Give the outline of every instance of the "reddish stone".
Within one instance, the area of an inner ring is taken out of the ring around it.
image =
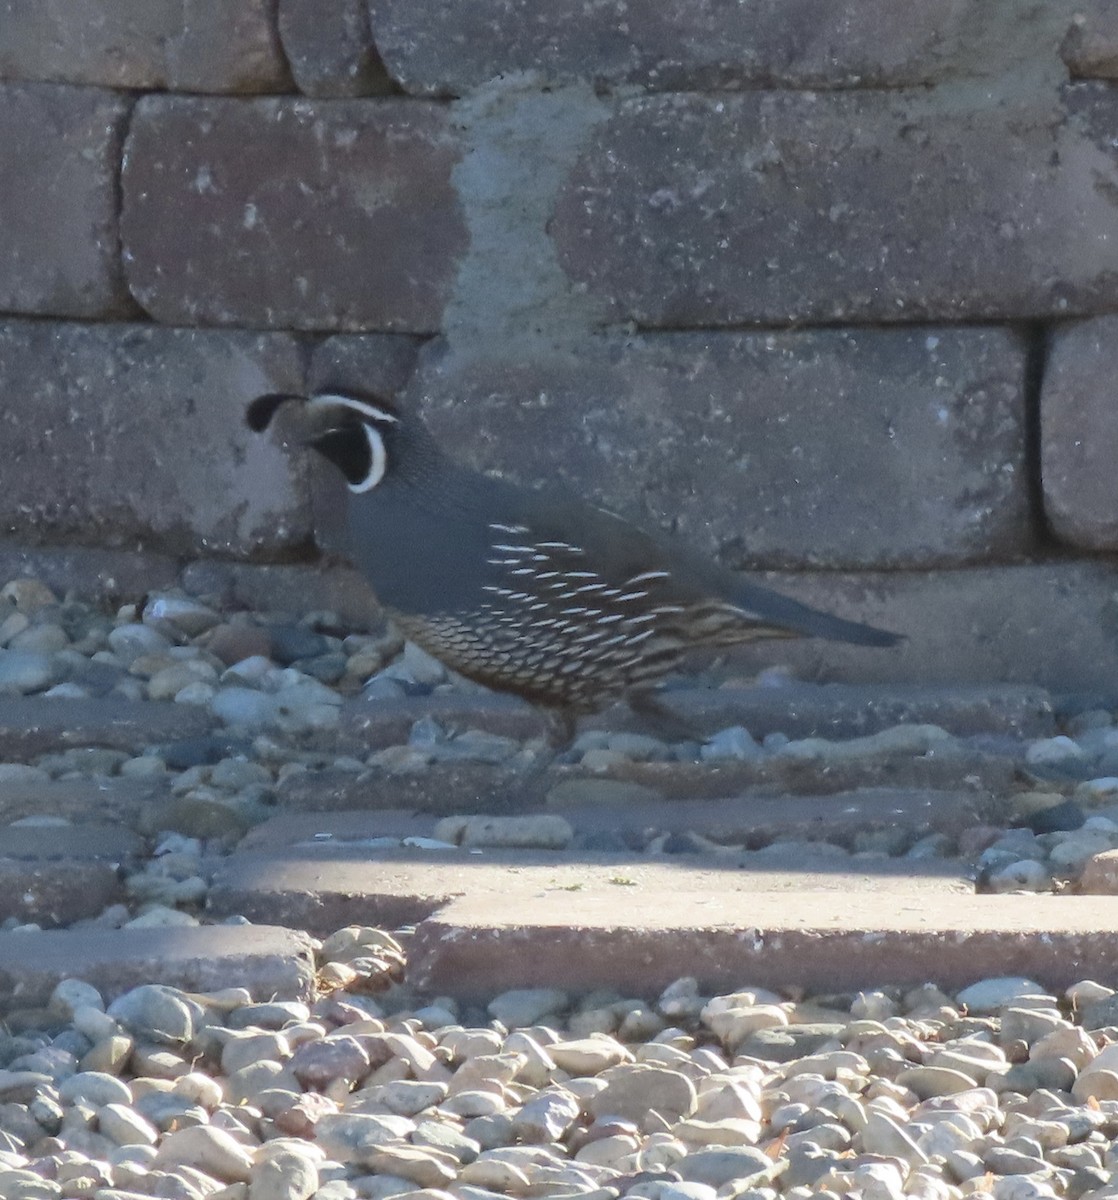
[[[154,96],[139,101],[130,130],[123,173],[122,231],[126,271],[134,296],[155,319],[168,322],[335,329],[378,329],[423,332],[438,328],[468,235],[449,174],[462,153],[445,107],[397,100],[312,102],[280,98],[245,101]]]
[[[8,536],[30,541],[71,539],[133,549],[138,542],[168,553],[250,553],[304,545],[311,538],[304,455],[289,457],[277,442],[251,434],[242,421],[244,406],[261,391],[300,389],[303,375],[296,340],[288,335],[159,328],[148,325],[78,324],[13,321],[0,324],[0,392],[6,399],[0,414],[0,466],[5,486],[0,497],[0,527]]]
[[[1078,84],[1053,101],[968,108],[945,104],[936,92],[761,93],[643,97],[622,105],[595,133],[557,201],[551,230],[561,262],[575,284],[609,305],[615,319],[671,327],[799,321],[859,321],[1058,316],[1113,309],[1118,297],[1118,211],[1107,196],[1118,187],[1118,155],[1111,141],[1118,116],[1118,93]]]
[[[272,648],[271,639],[265,631],[256,626],[241,624],[223,624],[214,628],[210,634],[206,648],[229,666],[251,656],[270,656]]]
[[[1089,78],[1118,79],[1118,9],[1111,0],[1077,0],[1075,15],[1060,49],[1061,56],[1073,78]]]
[[[357,1040],[345,1035],[336,1035],[328,1038],[306,1043],[298,1047],[288,1063],[288,1067],[304,1087],[322,1089],[336,1080],[343,1080],[352,1086],[356,1084],[368,1074],[370,1067],[369,1055]]]
[[[0,310],[92,318],[118,316],[129,311],[129,299],[121,276],[116,206],[117,174],[129,104],[128,97],[99,89],[30,85],[0,87],[0,276]]]
[[[390,70],[406,89],[424,94],[461,94],[503,75],[531,71],[550,81],[588,80],[600,85],[637,84],[659,90],[717,90],[777,82],[798,86],[891,86],[935,80],[952,62],[952,52],[964,28],[973,38],[975,23],[968,0],[927,0],[916,7],[899,7],[891,0],[862,0],[855,10],[816,0],[757,0],[747,5],[705,0],[606,0],[589,5],[575,0],[371,0],[373,34]]]
[[[1113,397],[1113,382],[1118,369],[1118,317],[1109,316],[1063,327],[1052,336],[1044,376],[1040,404],[1042,477],[1046,516],[1053,531],[1064,540],[1090,549],[1118,550],[1118,490],[1114,482],[1114,465],[1118,458],[1118,410]]]
[[[288,77],[272,20],[273,3],[264,0],[67,0],[6,0],[3,9],[3,37],[0,41],[0,78],[36,80],[126,88],[214,92],[266,91],[281,88]]]
[[[1025,451],[1025,348],[1018,336],[1002,330],[925,328],[764,333],[673,333],[589,340],[566,350],[523,356],[448,351],[437,345],[426,352],[412,388],[436,437],[456,457],[527,484],[557,483],[638,523],[669,530],[690,548],[739,566],[907,567],[1019,556],[1032,545]]]
[[[309,96],[335,97],[389,94],[396,89],[380,59],[372,38],[367,0],[279,0],[278,25],[286,57],[300,91]]]

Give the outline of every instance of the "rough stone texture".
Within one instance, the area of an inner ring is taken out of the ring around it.
[[[1118,850],[1108,850],[1091,856],[1083,865],[1082,873],[1076,885],[1078,892],[1085,894],[1118,895]]]
[[[0,920],[14,919],[21,923],[32,921],[46,928],[68,925],[76,920],[97,916],[106,906],[125,901],[124,889],[115,865],[105,862],[81,862],[49,863],[8,859],[0,848]],[[0,843],[5,835],[0,831]]]
[[[453,456],[529,483],[556,482],[649,528],[671,529],[694,548],[738,565],[851,567],[932,565],[1021,554],[1030,544],[1025,447],[1024,344],[1008,331],[937,329],[787,333],[683,333],[579,342],[566,349],[497,358],[431,347],[411,388],[411,399],[424,411],[436,437]]]
[[[1095,78],[1118,79],[1118,11],[1111,0],[1079,0],[1074,18],[1060,49],[1061,55],[1073,78]]]
[[[88,547],[30,547],[0,540],[0,580],[6,581],[27,577],[39,579],[61,597],[71,594],[92,602],[134,601],[147,592],[164,590],[175,585],[180,569],[180,562],[167,556]]]
[[[427,94],[461,94],[505,72],[538,72],[546,82],[592,81],[598,88],[633,83],[659,90],[718,90],[746,85],[839,86],[893,86],[930,81],[960,63],[975,36],[990,20],[974,10],[999,7],[965,0],[933,0],[909,9],[884,0],[861,0],[854,13],[823,0],[766,0],[748,5],[702,0],[697,3],[666,3],[661,0],[608,0],[588,6],[576,0],[489,0],[466,4],[450,0],[370,0],[375,40],[393,74],[407,90]]]
[[[73,829],[85,829],[88,821],[113,822],[128,846],[132,837],[123,830],[141,824],[141,815],[154,810],[167,792],[165,780],[149,780],[119,777],[85,777],[42,783],[6,782],[0,790],[0,821],[7,823],[26,818],[62,818],[76,823]],[[0,854],[24,857],[30,833],[3,828],[0,832]],[[82,837],[65,828],[51,827],[50,833],[57,836],[58,844],[76,858],[79,851],[70,847]],[[25,755],[22,746],[11,752],[4,751],[4,758],[37,757],[39,751]],[[100,834],[91,836],[91,846],[98,851],[106,849]],[[48,750],[66,749],[70,744],[55,742]],[[49,704],[74,702],[45,701]]]
[[[316,345],[312,353],[308,382],[308,391],[325,390],[332,387],[355,388],[391,398],[406,388],[416,370],[423,342],[420,338],[400,335],[365,334],[361,335],[341,335],[325,339]]]
[[[461,152],[444,107],[391,99],[371,102],[265,99],[248,101],[152,96],[138,102],[126,147],[121,220],[126,273],[134,296],[155,319],[171,322],[422,332],[437,329],[467,233],[449,175]],[[178,236],[167,238],[168,221],[173,222]]]
[[[160,984],[190,991],[206,991],[245,986],[257,1000],[284,999],[307,1000],[313,997],[314,963],[310,939],[298,932],[263,926],[178,927],[171,929],[127,929],[111,931],[66,930],[21,934],[0,934],[0,1010],[43,1005],[60,979],[79,977],[97,988],[108,1001],[140,984]]]
[[[1042,478],[1046,517],[1053,531],[1063,540],[1093,549],[1118,550],[1118,490],[1114,485],[1114,464],[1118,459],[1118,411],[1113,402],[1113,383],[1118,367],[1118,317],[1103,317],[1061,328],[1053,334],[1046,363],[1040,409]]]
[[[989,976],[1020,974],[1058,991],[1083,978],[1111,978],[1118,969],[1118,946],[1112,933],[1118,918],[1118,898],[1050,896],[975,896],[938,894],[930,905],[917,895],[884,897],[872,888],[832,893],[745,893],[714,911],[706,894],[672,889],[672,905],[664,905],[662,891],[616,889],[515,896],[515,903],[497,908],[488,896],[464,896],[421,924],[409,947],[409,981],[422,989],[473,998],[489,996],[503,988],[557,986],[575,992],[619,985],[634,995],[653,995],[678,977],[693,974],[708,991],[750,985],[837,992],[894,984],[914,985],[926,981],[933,964],[936,983],[950,991]]]
[[[284,50],[297,86],[306,95],[317,97],[342,97],[392,93],[394,87],[373,42],[366,0],[279,0],[278,27]]]
[[[789,899],[802,892],[813,892],[819,908],[836,895],[856,890],[875,894],[884,909],[903,897],[927,902],[941,897],[974,892],[958,864],[938,864],[928,873],[914,879],[890,860],[870,860],[854,869],[827,859],[755,864],[751,870],[716,868],[680,857],[660,863],[645,856],[581,853],[575,858],[538,852],[452,851],[381,853],[343,849],[280,856],[239,854],[225,861],[216,873],[207,904],[215,917],[237,912],[256,919],[295,925],[321,937],[352,922],[390,927],[423,922],[460,897],[477,898],[494,923],[514,923],[520,900],[543,892],[560,896],[588,891],[616,905],[636,900],[643,916],[654,903],[662,911],[664,894],[702,896],[713,908],[739,907],[744,897],[777,894]],[[625,976],[613,975],[614,985]]]
[[[103,697],[96,699],[0,698],[0,761],[23,761],[44,753],[80,746],[94,746],[135,751],[157,742],[203,735],[214,726],[214,718],[200,706],[134,701]]]
[[[972,108],[939,92],[725,95],[644,97],[622,104],[583,156],[559,197],[551,232],[572,281],[611,303],[615,317],[658,326],[825,320],[879,321],[1064,315],[1114,307],[1118,266],[1118,213],[1108,195],[1118,186],[1118,155],[1109,140],[1118,112],[1118,96],[1092,84],[1070,86],[1058,101],[1028,100]]]
[[[273,25],[271,0],[4,0],[0,5],[0,78],[47,81],[126,88],[165,89],[200,92],[238,92],[282,89],[288,77]]]
[[[288,461],[277,444],[249,433],[242,420],[243,407],[259,392],[300,388],[302,372],[295,340],[287,335],[163,329],[137,325],[91,325],[12,322],[0,325],[0,468],[5,484],[0,505],[0,533],[26,542],[64,538],[132,548],[139,540],[169,552],[251,553],[266,547],[274,551],[310,541],[305,454]]]
[[[124,901],[125,895],[119,867],[123,862],[136,858],[142,848],[138,836],[113,825],[84,825],[16,826],[0,827],[0,919],[32,920],[44,925],[68,924],[80,918],[96,916],[108,905]],[[9,788],[3,788],[0,809],[5,815],[10,809]],[[52,783],[41,790],[49,794],[60,786]],[[106,814],[98,810],[97,816],[103,818]]]
[[[82,824],[78,825],[10,825],[0,829],[0,853],[11,860],[55,862],[59,860],[106,861],[118,863],[137,856],[143,847],[138,836],[130,831],[111,824]],[[56,785],[47,785],[47,790]]]
[[[98,89],[26,85],[0,86],[0,289],[0,310],[96,318],[125,314],[130,306],[119,264],[116,201],[116,175],[130,102],[127,97]],[[0,8],[0,27],[6,18]]]

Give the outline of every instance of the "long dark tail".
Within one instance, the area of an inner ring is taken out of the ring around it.
[[[904,636],[861,623],[844,619],[814,608],[757,585],[739,579],[727,599],[764,624],[793,635],[815,637],[857,645],[876,647],[894,646],[904,641]]]

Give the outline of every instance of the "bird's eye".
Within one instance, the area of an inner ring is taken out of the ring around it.
[[[309,443],[341,471],[351,491],[355,493],[367,492],[379,484],[385,475],[387,459],[383,438],[375,428],[363,421],[348,421],[343,424],[326,430]]]

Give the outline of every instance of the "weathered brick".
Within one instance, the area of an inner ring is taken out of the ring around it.
[[[233,92],[275,90],[288,78],[272,19],[273,4],[266,0],[5,0],[0,6],[0,78],[60,82],[126,88],[158,88],[205,92]]]
[[[1118,213],[1109,196],[1118,186],[1118,155],[1111,141],[1118,116],[1118,95],[1095,85],[1071,85],[1058,101],[968,108],[938,92],[720,95],[647,97],[623,104],[598,133],[560,192],[551,231],[561,261],[574,282],[610,305],[615,316],[657,327],[799,320],[878,321],[1047,316],[1112,309],[1118,299]]]
[[[374,38],[390,70],[407,90],[425,94],[458,94],[512,71],[537,72],[550,82],[590,80],[601,86],[635,83],[660,90],[709,90],[778,83],[800,86],[890,86],[934,80],[950,62],[959,36],[974,25],[974,0],[931,0],[916,6],[899,6],[889,0],[862,0],[854,9],[820,0],[765,0],[747,5],[705,0],[683,4],[669,0],[613,0],[587,5],[578,0],[484,0],[467,4],[454,0],[370,0]]]
[[[127,279],[137,300],[158,320],[281,327],[429,331],[438,327],[467,233],[449,175],[461,152],[444,106],[392,99],[373,102],[270,99],[247,101],[156,96],[138,102],[127,144],[123,180],[122,232]],[[177,236],[166,236],[171,222]]]
[[[306,95],[318,97],[340,97],[391,93],[395,87],[384,66],[373,42],[366,0],[279,0],[278,24],[284,50],[297,86]]]
[[[1114,465],[1118,458],[1118,410],[1114,405],[1113,385],[1118,369],[1118,317],[1099,318],[1059,329],[1052,337],[1044,377],[1041,402],[1042,481],[1046,515],[1054,532],[1061,538],[1078,545],[1105,550],[1118,549],[1118,490],[1115,486]]]
[[[557,482],[639,523],[671,529],[704,554],[722,553],[734,565],[911,566],[1020,555],[1030,542],[1025,456],[1024,346],[1015,335],[999,330],[921,329],[759,334],[663,334],[587,343],[547,355],[495,358],[431,351],[414,386],[436,436],[456,456],[527,482]]]
[[[1061,46],[1061,55],[1073,78],[1095,78],[1118,79],[1118,10],[1112,0],[1079,0],[1073,21]]]
[[[118,232],[115,191],[117,166],[130,102],[126,97],[96,89],[28,85],[0,87],[0,282],[0,310],[85,317],[104,317],[128,312],[129,304],[118,261]]]
[[[291,464],[277,443],[251,435],[242,421],[243,406],[260,391],[300,388],[303,374],[294,338],[278,334],[162,329],[140,325],[82,325],[16,321],[0,325],[0,462],[5,485],[0,503],[0,533],[25,542],[70,539],[110,546],[133,546],[138,540],[168,552],[246,553],[301,544],[311,535],[306,511],[305,455],[295,455]]]

